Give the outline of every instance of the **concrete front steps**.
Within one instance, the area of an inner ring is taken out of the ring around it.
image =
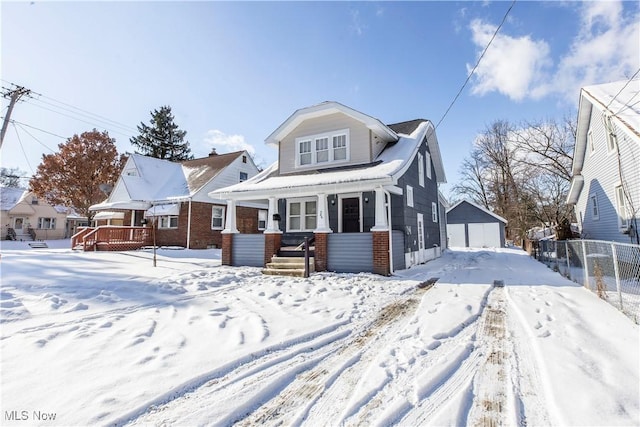
[[[304,277],[305,266],[304,261],[304,257],[294,257],[278,256],[274,255],[272,258],[272,262],[268,263],[262,271],[263,274],[270,275],[277,275],[297,277]],[[314,265],[314,257],[309,257],[309,273],[315,272]]]

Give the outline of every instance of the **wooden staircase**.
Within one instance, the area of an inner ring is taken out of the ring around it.
[[[291,256],[282,256],[274,255],[270,263],[267,263],[266,268],[262,269],[263,274],[270,275],[277,275],[297,277],[305,277],[305,258],[298,256],[295,257]],[[309,257],[309,273],[315,272],[314,263],[314,257]]]

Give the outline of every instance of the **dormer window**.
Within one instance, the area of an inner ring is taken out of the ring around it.
[[[296,167],[312,166],[318,164],[349,161],[349,130],[345,129],[321,134],[296,138]]]

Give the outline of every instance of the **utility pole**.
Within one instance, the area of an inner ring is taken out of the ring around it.
[[[23,96],[28,95],[32,92],[31,91],[21,86],[16,85],[15,89],[11,90],[4,88],[3,97],[11,99],[10,101],[7,112],[5,116],[1,131],[0,132],[0,148],[2,146],[8,125],[12,111],[16,102]]]

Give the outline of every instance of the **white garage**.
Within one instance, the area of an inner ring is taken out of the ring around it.
[[[470,201],[463,200],[457,203],[447,211],[447,234],[449,247],[472,247],[476,248],[505,247],[505,227],[507,223],[505,219],[482,207]]]

